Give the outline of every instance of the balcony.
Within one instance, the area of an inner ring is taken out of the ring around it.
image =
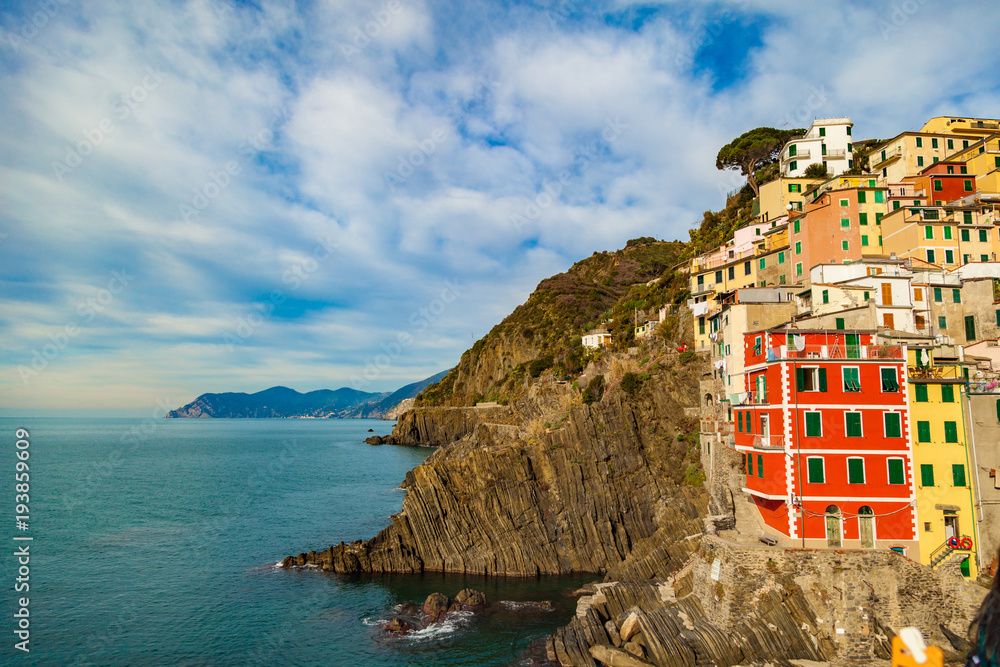
[[[785,438],[781,435],[755,435],[753,441],[753,448],[766,451],[785,451]]]
[[[732,405],[767,405],[767,399],[766,392],[762,393],[759,393],[755,391],[750,391],[731,395],[730,396],[730,401]]]
[[[960,366],[935,366],[929,367],[909,366],[908,371],[909,379],[913,380],[934,379],[950,379],[965,380]]]
[[[811,150],[799,150],[793,155],[789,154],[782,158],[782,164],[787,163],[792,161],[803,160],[809,160],[811,156]]]
[[[842,159],[846,158],[846,149],[837,149],[829,150],[823,155],[824,158],[831,159]]]
[[[871,166],[875,168],[881,165],[899,157],[903,154],[902,146],[894,146],[896,147],[873,153],[872,155],[874,159]],[[883,153],[885,157],[882,157]]]
[[[846,359],[850,360],[879,359],[903,359],[903,350],[900,346],[886,345],[834,345],[807,345],[802,349],[791,349],[786,345],[768,348],[767,353],[767,361],[771,362],[775,361],[823,359]]]

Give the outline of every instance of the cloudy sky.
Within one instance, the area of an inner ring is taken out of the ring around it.
[[[740,180],[713,167],[718,147],[755,125],[807,126],[814,117],[851,115],[857,138],[891,136],[941,114],[992,116],[1000,112],[995,40],[971,38],[977,26],[1000,26],[1000,9],[995,2],[951,3],[932,1],[805,3],[780,0],[707,3],[555,0],[523,3],[465,0],[96,2],[36,0],[0,3],[0,406],[16,413],[30,408],[112,408],[145,411],[184,404],[205,391],[257,391],[280,383],[303,391],[344,386],[384,392],[444,369],[526,297],[538,282],[596,251],[617,249],[632,237],[680,238]]]

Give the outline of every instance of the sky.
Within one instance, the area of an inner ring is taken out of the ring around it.
[[[939,115],[995,117],[1000,113],[1000,79],[993,40],[973,38],[977,25],[1000,25],[998,3],[932,1],[804,3],[785,0],[717,2],[544,1],[522,3],[467,0],[98,2],[35,0],[0,4],[0,407],[12,415],[35,409],[160,411],[185,404],[204,392],[257,391],[279,384],[303,391],[344,386],[386,392],[453,366],[466,349],[528,297],[539,281],[598,251],[614,251],[636,236],[686,240],[706,209],[719,209],[742,178],[715,168],[716,151],[734,137],[757,126],[807,127],[815,117],[851,116],[855,139],[892,137]]]

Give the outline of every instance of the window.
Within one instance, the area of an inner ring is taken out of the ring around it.
[[[926,256],[928,263],[932,263],[931,264],[935,263],[935,251],[932,249],[927,249],[926,252]]]
[[[968,224],[972,224],[973,221],[972,216],[972,212],[970,211],[964,211],[963,214],[963,223]]]
[[[934,302],[940,303],[943,301],[942,290],[943,289],[935,287],[934,290]]]
[[[721,270],[715,272],[715,281],[718,285],[718,283],[722,283],[723,279],[722,276],[723,275]]]
[[[849,250],[849,241],[845,240],[843,240],[841,244],[842,246],[842,250],[847,251]]]
[[[954,264],[954,254],[953,250],[945,250],[945,264]]]
[[[884,203],[884,192],[881,190],[877,190],[874,192],[875,202],[878,203]]]
[[[924,227],[924,233],[925,239],[932,240],[934,239],[934,230],[933,226],[928,225]]]
[[[849,124],[846,128],[846,133],[849,136],[853,135],[852,134],[852,128]]]
[[[898,392],[900,388],[899,387],[897,377],[897,372],[895,368],[881,368],[881,374],[882,392]]]
[[[829,304],[829,290],[823,290],[822,293],[822,300],[823,304]]]
[[[952,139],[947,139],[947,148],[951,151],[954,147],[954,143]]]
[[[867,213],[859,213],[859,225],[868,225],[868,218]],[[844,225],[842,219],[842,227],[848,226],[850,225]]]
[[[799,233],[800,231],[800,221],[796,219],[793,223],[793,232],[795,233]]]
[[[848,207],[849,205],[849,200],[847,199],[840,199],[838,204],[842,207]]]
[[[850,219],[848,218],[841,218],[840,222],[841,228],[849,228],[850,226]]]
[[[801,254],[802,250],[802,245],[801,241],[797,241],[795,244],[795,253],[797,254]]]
[[[845,367],[842,369],[843,383],[843,391],[848,392],[861,392],[859,373],[859,367]]]
[[[835,318],[835,326],[837,330],[845,330],[845,322],[844,318]],[[996,311],[998,312],[998,318],[1000,318],[1000,311]]]
[[[887,460],[888,468],[888,478],[889,484],[904,484],[905,482],[904,461],[902,459],[895,458]]]
[[[789,150],[788,154],[790,157],[798,155],[797,154],[797,146],[796,144],[792,144],[789,146]]]
[[[704,284],[704,275],[700,275],[698,276],[697,277],[697,284],[699,288],[703,286]]]
[[[960,174],[962,174],[964,175],[968,173],[967,171],[967,167],[963,165],[964,166],[960,166]]]
[[[748,476],[753,476],[754,472],[753,461],[753,454],[748,452],[747,457],[747,472]]]
[[[862,236],[861,239],[861,245],[864,246],[868,246],[869,244],[868,240],[868,236]]]
[[[778,256],[778,264],[783,264],[785,261],[785,252],[783,251],[779,251]]]
[[[944,421],[945,441],[947,443],[958,443],[957,423],[953,421]]]
[[[933,187],[934,191],[942,191],[943,189],[943,184],[941,179],[934,179],[933,182]]]
[[[797,169],[797,161],[792,161],[790,164],[790,170],[792,171],[796,171]]]
[[[943,229],[944,239],[947,240],[952,240],[952,228],[949,226],[945,226]]]
[[[884,415],[884,425],[885,437],[898,438],[902,436],[901,425],[901,418],[900,413],[892,412],[886,412]]]
[[[845,412],[845,429],[847,437],[862,437],[862,417],[861,412],[855,412]]]
[[[928,390],[927,385],[919,384],[914,385],[915,389],[915,402],[928,402]]]
[[[961,303],[961,290],[956,288],[956,289],[951,290],[953,291],[953,299],[954,303],[959,304]]]
[[[952,464],[953,484],[956,487],[965,487],[966,483],[965,466],[962,464]]]
[[[946,316],[939,316],[938,319],[938,325],[939,329],[943,330],[947,328],[946,320]]]
[[[762,479],[764,475],[763,466],[763,459],[762,455],[758,454],[757,457],[757,468],[758,468],[757,472],[758,478]]]
[[[802,275],[803,271],[803,267],[802,263],[797,263],[796,266],[796,275]]]
[[[921,156],[917,156],[917,166],[921,166],[920,167],[924,166],[924,158]]]
[[[744,275],[750,275],[752,272],[752,264],[749,260],[744,263]]]
[[[820,127],[819,130],[819,136],[821,137],[825,137],[826,135],[826,128],[824,127]]]
[[[825,483],[825,476],[824,459],[821,457],[807,457],[807,483],[818,484]]]
[[[979,241],[982,242],[988,242],[988,231],[984,229],[980,229],[982,230],[979,230]]]
[[[942,385],[941,388],[942,402],[947,403],[954,403],[954,385]]]
[[[947,165],[947,174],[954,174],[954,166],[949,165],[948,167]]]
[[[962,242],[970,242],[970,231],[967,229],[960,229],[960,238]]]
[[[938,139],[936,138],[932,138],[932,148],[938,148]]]
[[[867,291],[865,291],[863,295],[863,299],[867,302],[869,299],[869,292]]]
[[[922,288],[914,288],[914,300],[917,301],[923,301],[923,293]]]
[[[862,190],[858,190],[857,196],[858,202],[859,203],[866,203],[866,191]]]
[[[797,193],[801,192],[801,185],[796,183],[790,183],[788,186],[788,192],[793,193]]]
[[[743,432],[743,412],[741,411],[737,411],[738,430],[739,434]]]
[[[734,280],[735,278],[735,267],[729,267],[728,270],[728,279],[730,280]]]
[[[916,146],[917,148],[921,148],[922,146],[922,139],[921,137],[917,137],[916,140]]]
[[[929,487],[934,487],[934,473],[932,464],[921,464],[920,469],[922,486]]]
[[[848,457],[848,483],[853,484],[865,484],[864,460],[863,458]]]
[[[760,258],[759,261],[759,270],[764,270],[766,267],[766,258]]]
[[[917,427],[918,443],[927,443],[931,442],[930,429],[930,421],[917,421]]]
[[[825,368],[808,367],[808,368],[796,368],[796,390],[799,392],[827,392],[827,372]]]
[[[806,431],[806,437],[822,437],[822,421],[820,412],[813,411],[805,413]]]
[[[972,184],[972,180],[968,179],[964,179],[966,180],[963,180],[963,188],[965,192],[971,192],[973,189]]]

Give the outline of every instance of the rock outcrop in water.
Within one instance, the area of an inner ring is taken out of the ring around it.
[[[311,564],[333,572],[419,572],[423,570],[523,576],[577,572],[607,572],[641,578],[666,574],[686,559],[696,544],[683,537],[702,534],[708,498],[701,488],[685,485],[685,472],[678,464],[697,445],[690,439],[696,425],[682,417],[696,399],[697,370],[667,360],[652,370],[655,380],[634,398],[615,388],[599,403],[569,409],[559,427],[525,439],[517,422],[527,410],[547,400],[544,396],[526,397],[523,407],[476,409],[427,408],[404,414],[393,434],[398,442],[447,443],[406,476],[403,510],[392,518],[392,525],[370,540],[338,545],[284,559],[287,566]]]

